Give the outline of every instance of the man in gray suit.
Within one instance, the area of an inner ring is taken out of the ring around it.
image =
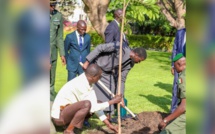
[[[111,42],[113,43],[108,43],[99,45],[86,57],[86,61],[83,66],[85,70],[90,63],[95,63],[102,68],[103,71],[101,79],[100,79],[103,83],[107,87],[111,90],[112,93],[116,94],[116,89],[117,85],[114,80],[114,75],[119,72],[116,72],[116,71],[119,65],[119,49],[120,43],[118,42]],[[122,76],[121,84],[122,84],[121,88],[121,92],[124,96],[125,83],[127,75],[130,70],[134,65],[135,63],[139,63],[147,58],[147,54],[145,49],[143,48],[137,48],[133,50],[130,49],[124,41],[122,48],[122,69],[121,78]],[[102,101],[102,102],[111,100],[111,95],[110,95],[104,91],[103,91],[101,86],[97,84],[95,84],[93,88],[96,92],[96,93],[98,100]],[[104,111],[109,113],[114,114],[114,106],[112,105],[104,110]],[[110,115],[109,118],[110,120]]]

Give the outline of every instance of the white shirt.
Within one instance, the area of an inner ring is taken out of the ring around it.
[[[110,106],[108,102],[101,103],[97,103],[97,98],[95,92],[92,88],[92,86],[90,86],[85,74],[86,73],[82,73],[81,75],[66,83],[60,90],[57,95],[55,99],[52,107],[51,116],[54,118],[59,119],[60,115],[60,106],[65,106],[68,104],[72,104],[79,101],[85,100],[89,100],[91,103],[91,107],[90,112],[92,113],[96,112],[95,113],[99,118],[102,122],[103,121],[107,118],[106,117],[103,111],[101,111]]]
[[[80,45],[80,40],[79,42],[80,35],[76,29],[76,38],[77,36],[78,45]],[[84,38],[82,34],[81,38],[82,40],[82,47],[84,43]]]

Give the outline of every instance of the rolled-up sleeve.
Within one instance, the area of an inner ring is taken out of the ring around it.
[[[98,118],[102,121],[103,121],[107,118],[102,110],[98,110],[100,111],[96,111],[95,113]]]

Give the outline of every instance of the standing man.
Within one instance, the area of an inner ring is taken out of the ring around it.
[[[115,42],[111,43],[108,43],[99,45],[86,57],[86,61],[83,66],[85,70],[90,63],[95,63],[99,66],[100,66],[103,71],[102,76],[100,80],[103,82],[106,87],[110,89],[113,94],[116,94],[116,85],[114,80],[114,76],[117,72],[114,70],[118,70],[119,62],[119,50],[120,42]],[[124,91],[126,78],[128,73],[135,63],[139,63],[147,58],[147,54],[145,49],[143,48],[137,48],[133,50],[130,49],[124,41],[122,48],[122,73],[121,78],[122,76],[121,84],[122,82],[121,91],[121,92],[124,96]],[[102,101],[108,101],[112,99],[111,95],[105,92],[100,85],[96,84],[93,87],[96,92],[97,98]],[[114,114],[114,106],[112,105],[107,108],[104,111],[108,113]],[[107,118],[111,119],[110,116]],[[124,107],[124,104],[122,100],[123,105]]]
[[[67,35],[65,41],[64,45],[65,49],[65,55],[67,63],[68,77],[68,81],[69,81],[76,77],[76,75],[79,75],[83,73],[83,70],[79,63],[80,62],[84,62],[86,61],[86,57],[90,52],[91,40],[90,35],[86,33],[87,26],[84,20],[79,20],[77,24],[77,30]]]
[[[185,116],[186,108],[186,78],[185,74],[186,64],[186,60],[182,53],[180,53],[176,55],[173,60],[176,71],[179,73],[178,84],[178,88],[177,92],[178,102],[177,107],[173,113],[172,113],[159,123],[159,129],[163,131],[159,134],[186,134],[186,114]]]
[[[100,67],[99,66],[95,64],[91,64],[86,70],[86,72],[81,74],[81,75],[68,82],[61,88],[56,97],[54,101],[51,113],[52,119],[55,125],[58,126],[67,126],[66,131],[65,129],[64,134],[74,134],[74,128],[82,128],[85,117],[90,113],[95,113],[99,118],[102,121],[107,125],[107,127],[115,132],[118,132],[117,128],[112,125],[104,114],[102,110],[110,105],[120,103],[122,98],[122,95],[118,95],[113,99],[112,100],[101,103],[97,103],[97,98],[95,92],[92,88],[92,84],[96,83],[100,78],[101,76],[102,71]]]
[[[178,53],[182,53],[185,57],[186,46],[185,43],[186,45],[186,30],[184,27],[183,29],[177,30],[175,39],[173,48],[172,53],[172,60]],[[173,87],[172,92],[172,99],[171,108],[171,112],[172,114],[177,107],[177,103],[178,97],[177,99],[177,94],[178,82],[177,84],[178,79],[178,75],[177,71],[176,71],[174,66],[174,62],[172,62],[172,66],[171,71],[172,75],[174,75]]]
[[[56,67],[57,65],[58,49],[59,51],[62,62],[63,65],[66,65],[66,61],[64,56],[65,56],[64,48],[63,37],[63,19],[62,14],[55,9],[56,3],[57,3],[56,0],[50,0],[50,39],[51,61],[50,80],[50,100],[53,101],[56,95],[55,88],[54,90],[55,79]]]
[[[114,20],[110,23],[109,24],[106,29],[104,33],[105,35],[105,43],[115,42],[116,41],[120,41],[120,26],[122,22],[123,10],[121,9],[117,9],[116,11],[115,9],[113,16],[114,16]],[[127,43],[128,46],[128,42],[126,38],[124,32],[123,34],[123,41]]]

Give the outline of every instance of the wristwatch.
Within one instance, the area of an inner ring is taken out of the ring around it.
[[[168,123],[166,119],[164,119],[163,122],[167,124]]]

